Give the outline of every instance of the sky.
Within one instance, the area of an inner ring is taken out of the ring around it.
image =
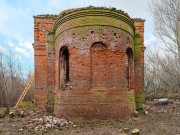
[[[22,64],[23,68],[29,69],[33,70],[34,66],[34,54],[32,45],[34,40],[33,23],[33,16],[43,14],[58,14],[62,11],[67,9],[81,7],[85,7],[90,5],[95,6],[114,7],[122,10],[128,13],[131,18],[140,18],[145,19],[145,45],[148,50],[151,46],[157,40],[155,36],[153,36],[153,20],[150,13],[148,11],[148,5],[150,0],[0,0],[0,49],[11,48],[16,54],[19,58]]]

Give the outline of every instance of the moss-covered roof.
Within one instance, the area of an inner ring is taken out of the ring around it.
[[[72,20],[79,18],[84,18],[93,17],[97,19],[95,20],[99,20],[97,18],[98,16],[101,20],[103,17],[108,19],[109,20],[111,18],[118,20],[122,20],[120,21],[124,22],[130,26],[134,29],[134,22],[130,17],[128,14],[121,10],[117,10],[116,8],[97,7],[89,6],[90,7],[78,8],[77,8],[66,10],[62,12],[58,15],[57,20],[55,23],[54,28],[56,29],[61,25],[66,22]],[[86,25],[90,25],[89,22],[87,22],[88,24]],[[84,23],[84,21],[81,22]],[[97,23],[98,25],[98,22]]]
[[[88,6],[89,7],[76,8],[65,10],[59,13],[58,16],[60,18],[73,12],[78,11],[89,10],[93,9],[100,10],[105,10],[112,11],[123,14],[128,17],[130,17],[127,13],[121,10],[119,10],[113,7],[111,8],[104,7],[100,7]]]

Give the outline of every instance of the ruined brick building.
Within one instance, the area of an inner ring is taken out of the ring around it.
[[[69,118],[81,118],[90,119],[94,118],[101,119],[120,119],[131,114],[135,110],[141,107],[144,99],[143,94],[144,66],[144,20],[140,19],[131,19],[125,12],[111,8],[86,7],[64,11],[58,15],[42,15],[34,16],[34,42],[35,76],[35,101],[38,108],[45,108],[49,111],[53,111],[56,115],[60,115]]]

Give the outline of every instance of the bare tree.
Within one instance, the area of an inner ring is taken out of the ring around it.
[[[29,81],[29,75],[30,73],[28,69],[26,72],[26,70],[22,68],[22,65],[16,54],[10,49],[5,50],[7,51],[3,51],[1,48],[0,53],[0,106],[14,106],[21,94],[24,89],[27,82],[28,79]],[[33,87],[30,92],[27,95],[28,100],[32,100],[33,96],[32,95]]]
[[[168,96],[172,95],[172,96],[179,91],[179,82],[178,78],[180,75],[179,68],[179,64],[178,66],[177,62],[173,56],[169,53],[163,55],[157,51],[155,52],[150,51],[146,56],[145,69],[145,89],[146,95],[150,96],[157,93],[161,93],[165,95],[163,96]]]
[[[157,37],[162,40],[162,46],[157,51],[153,52],[149,52],[146,58],[145,69],[145,84],[146,94],[147,92],[149,96],[150,95],[159,91],[161,91],[169,94],[172,95],[175,93],[179,93],[180,95],[180,1],[178,0],[151,0],[151,2],[149,6],[149,8],[152,14],[154,21],[154,32]]]
[[[180,1],[178,0],[151,0],[151,2],[149,8],[152,14],[154,21],[154,25],[155,35],[160,38],[167,47],[169,50],[167,51],[170,51],[174,53],[179,57],[180,55]]]
[[[7,82],[6,73],[5,66],[4,62],[5,64],[4,60],[4,56],[5,52],[2,50],[0,50],[0,95],[1,93],[0,97],[1,95],[0,99],[1,98],[0,102],[0,106],[5,106],[6,105],[6,101],[5,100],[7,99],[5,99],[7,88]]]

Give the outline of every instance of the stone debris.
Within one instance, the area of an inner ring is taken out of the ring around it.
[[[39,127],[35,127],[35,131],[38,131],[39,129]]]
[[[23,131],[22,127],[21,129],[20,127],[19,131]]]
[[[32,130],[30,129],[34,129],[36,131],[44,131],[48,129],[57,129],[61,130],[63,128],[68,128],[72,127],[76,128],[76,125],[73,124],[73,122],[60,118],[55,117],[51,116],[44,116],[41,118],[35,118],[31,121],[28,121],[26,125],[25,125],[27,129]]]
[[[14,112],[10,112],[9,114],[10,118],[13,118],[14,116]]]
[[[21,117],[21,118],[25,117],[25,111],[21,110],[22,111],[13,109],[10,111],[10,108],[3,108],[2,110],[4,111],[0,111],[0,118],[6,118],[4,117],[9,116],[11,118],[17,117]]]
[[[136,128],[137,129],[133,129],[131,133],[131,135],[140,135],[140,130]]]
[[[148,110],[150,110],[152,107],[149,105],[143,104],[143,109]]]
[[[123,131],[125,133],[127,133],[131,130],[128,128],[124,128]]]
[[[8,107],[6,108],[5,109],[3,113],[5,114],[3,115],[8,115],[10,112],[10,108]]]
[[[144,114],[147,115],[150,113],[146,110],[144,110]]]
[[[0,118],[3,118],[7,116],[8,114],[9,116],[10,110],[8,106],[7,108],[3,109],[4,110],[0,112]]]
[[[0,118],[4,118],[5,116],[3,112],[0,112]]]
[[[25,112],[23,111],[15,110],[15,111],[14,115],[22,118],[25,116]]]
[[[133,116],[135,117],[139,117],[139,112],[138,111],[134,111]]]
[[[162,105],[168,105],[169,101],[168,98],[161,98],[157,101]]]

